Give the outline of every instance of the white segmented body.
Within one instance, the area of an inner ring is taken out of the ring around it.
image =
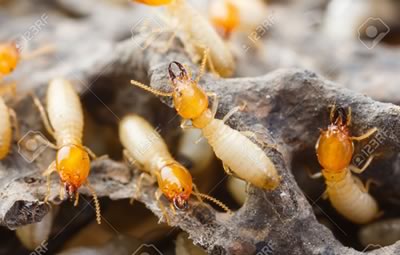
[[[329,179],[329,175],[338,175],[334,173],[326,173],[326,170],[323,170],[327,187],[327,191],[329,199],[336,210],[345,217],[353,222],[360,224],[364,224],[370,221],[376,217],[378,213],[378,206],[375,200],[369,193],[362,191],[355,181],[350,171],[351,170],[346,169],[343,177],[339,179],[334,177]]]
[[[204,17],[184,0],[177,0],[166,7],[172,17],[179,17],[179,23],[183,28],[185,35],[182,40],[187,40],[185,46],[194,42],[200,44],[201,46],[209,48],[209,56],[217,72],[222,76],[226,77],[231,75],[234,70],[234,60],[229,48],[217,33],[208,20]],[[205,48],[197,47],[195,46],[198,56],[202,56]]]
[[[53,79],[49,85],[47,95],[47,110],[50,122],[55,132],[55,138],[58,146],[60,147],[71,144],[78,145],[82,144],[83,124],[83,113],[81,103],[78,95],[68,80],[60,79]]]
[[[271,189],[275,188],[279,183],[279,177],[274,165],[271,161],[265,154],[263,150],[249,139],[238,131],[233,129],[228,126],[221,120],[217,119],[213,119],[202,131],[205,138],[207,138],[217,157],[221,159],[225,165],[229,167],[234,173],[238,177],[249,182],[257,187]]]
[[[0,96],[0,149],[0,160],[7,156],[8,152],[9,152],[12,139],[12,130],[9,112],[9,110],[4,101]]]
[[[127,149],[131,156],[143,166],[143,170],[153,173],[158,171],[169,162],[174,161],[168,150],[167,146],[157,131],[155,131],[151,125],[147,121],[140,117],[135,115],[130,115],[122,119],[119,130],[120,140],[125,148]]]
[[[400,218],[394,218],[392,219],[388,219],[372,223],[362,228],[359,233],[359,238],[362,244],[366,246],[370,244],[375,244],[379,245],[384,246],[390,245],[394,243],[398,240],[400,240]]]

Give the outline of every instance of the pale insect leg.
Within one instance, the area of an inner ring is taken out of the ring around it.
[[[165,217],[167,224],[170,225],[170,220],[165,208],[160,199],[163,194],[162,193],[160,189],[157,189],[155,193],[155,198],[160,209],[163,215],[163,217]]]
[[[140,194],[142,185],[144,179],[146,179],[148,182],[153,183],[155,182],[154,178],[148,175],[148,174],[144,172],[142,173],[141,173],[136,183],[136,189],[135,193],[130,200],[130,204],[133,204],[134,200],[138,198]]]
[[[79,193],[77,190],[75,193],[75,199],[74,206],[76,207],[78,205],[79,201]]]
[[[361,180],[357,177],[356,176],[352,176],[353,179],[355,183],[359,188],[362,192],[367,193],[368,193],[368,190]]]
[[[207,61],[209,54],[209,48],[205,48],[203,54],[203,56],[199,72],[197,76],[195,82],[196,80],[196,84],[199,83],[200,80],[205,71],[205,69]]]
[[[346,122],[347,126],[349,126],[351,125],[352,116],[352,112],[351,107],[348,107],[347,120],[347,124]]]
[[[246,105],[246,103],[241,104],[243,105],[237,106],[233,108],[224,116],[222,120],[224,123],[233,115],[237,112],[239,111],[243,111],[245,109]]]
[[[60,200],[63,201],[65,197],[65,188],[61,180],[60,181],[59,196]]]
[[[33,98],[34,103],[39,111],[41,116],[41,118],[48,133],[55,139],[55,132],[50,123],[48,117],[44,108],[40,101],[35,94],[31,93],[31,97]]]
[[[182,119],[181,122],[180,127],[183,129],[190,129],[195,127],[191,124],[188,124],[190,120],[184,119]]]
[[[360,141],[365,139],[369,137],[373,134],[379,130],[375,127],[370,129],[366,132],[366,133],[360,136],[354,137],[349,138],[352,140]]]
[[[44,171],[42,175],[45,176],[46,176],[47,191],[46,194],[44,201],[46,203],[48,203],[48,200],[50,196],[51,188],[51,184],[50,179],[51,175],[55,170],[56,172],[56,163],[54,160],[45,171]]]
[[[375,156],[370,156],[367,161],[361,169],[353,165],[350,165],[349,168],[352,172],[359,174],[360,174],[366,170],[372,161],[374,157]]]
[[[208,63],[208,66],[211,72],[218,77],[220,77],[219,73],[216,70],[213,62],[211,57],[209,57],[209,47],[206,46],[200,42],[197,41],[192,39],[193,38],[189,38],[189,39],[195,47],[197,47],[203,50],[203,58],[204,62]],[[198,80],[200,80],[200,77],[198,77]]]
[[[20,130],[18,122],[18,119],[16,113],[13,109],[9,108],[8,107],[9,114],[15,130],[15,135],[14,135],[16,140],[20,140],[21,136],[20,134]]]

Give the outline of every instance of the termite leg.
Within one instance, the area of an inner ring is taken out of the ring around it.
[[[377,131],[379,130],[375,127],[370,129],[366,132],[366,133],[360,136],[356,137],[351,137],[351,141],[352,140],[360,141],[365,139],[369,137]]]
[[[160,199],[163,194],[162,193],[160,189],[157,189],[155,193],[155,197],[158,205],[163,215],[163,217],[165,217],[167,224],[170,225],[170,220],[168,215],[163,204],[162,203]]]
[[[237,112],[239,111],[243,111],[245,109],[246,105],[246,103],[241,104],[243,105],[237,106],[233,108],[224,116],[222,120],[224,123],[233,115]]]
[[[93,160],[97,160],[108,159],[108,155],[106,154],[99,157],[97,157],[97,155],[89,148],[85,146],[82,147],[85,149],[85,150]]]
[[[203,55],[202,64],[204,61],[204,69],[207,62],[209,68],[212,73],[218,77],[220,77],[219,73],[216,70],[212,60],[209,56],[209,47],[206,46],[199,42],[192,39],[193,45],[198,48],[203,49]],[[197,81],[199,81],[201,77],[201,71],[196,80]]]
[[[8,107],[9,114],[11,118],[13,125],[13,126],[15,130],[15,138],[16,140],[20,140],[21,136],[20,135],[20,130],[18,122],[18,119],[16,113],[13,109],[9,108]]]
[[[171,202],[170,205],[169,204],[171,211],[172,211],[174,215],[176,215],[176,211],[174,206]]]
[[[185,119],[184,118],[181,122],[180,127],[183,129],[190,129],[195,127],[191,124],[188,124],[189,120]]]
[[[41,175],[46,176],[47,191],[46,194],[44,201],[47,205],[50,195],[51,189],[51,178],[50,180],[51,175],[55,170],[56,172],[56,163],[54,160],[49,166],[43,173],[43,174]]]
[[[59,196],[60,200],[63,201],[65,197],[65,188],[62,182],[61,181],[60,179],[60,183]]]
[[[333,122],[334,115],[336,106],[336,103],[334,103],[331,108],[330,115],[330,122]]]
[[[372,184],[377,185],[377,186],[381,185],[381,183],[377,181],[372,179],[368,179],[365,184],[365,188],[367,192],[369,191]]]
[[[55,138],[55,132],[50,123],[48,117],[44,108],[42,104],[35,94],[31,93],[31,97],[33,98],[34,103],[40,112],[41,118],[48,133],[54,138]]]
[[[140,194],[142,185],[144,179],[148,179],[147,180],[152,183],[154,182],[154,179],[146,173],[142,172],[139,177],[137,182],[136,183],[136,189],[135,193],[130,200],[130,204],[133,204],[134,200],[138,198]]]
[[[306,169],[308,176],[312,179],[317,179],[322,177],[322,175],[323,177],[322,172],[318,172],[313,174],[307,166]]]
[[[375,156],[370,156],[367,161],[362,168],[359,168],[353,165],[350,165],[349,168],[352,172],[359,174],[360,174],[366,170],[372,161],[374,157]]]
[[[75,193],[75,197],[74,206],[76,207],[78,205],[79,201],[79,193],[77,190]]]

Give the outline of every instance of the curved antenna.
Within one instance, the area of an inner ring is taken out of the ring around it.
[[[86,181],[86,185],[87,187],[91,193],[93,197],[95,205],[96,215],[96,220],[98,224],[101,224],[101,213],[100,206],[97,195],[93,188],[91,186],[88,181]]]
[[[195,193],[194,194],[198,196],[206,199],[214,203],[220,207],[228,213],[231,214],[233,214],[233,212],[223,203],[215,198],[203,193],[197,192]]]
[[[171,97],[173,94],[173,92],[165,92],[151,88],[151,87],[137,81],[133,80],[130,80],[131,84],[149,92],[153,94],[158,96]]]

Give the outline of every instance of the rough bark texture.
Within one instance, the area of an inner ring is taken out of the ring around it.
[[[172,224],[189,233],[191,239],[212,254],[252,254],[269,248],[276,254],[343,254],[350,255],[363,253],[344,246],[334,237],[331,231],[317,221],[312,206],[300,188],[320,181],[293,178],[305,170],[296,164],[294,159],[303,153],[310,155],[302,161],[316,162],[313,147],[319,134],[319,129],[328,125],[328,107],[334,103],[352,107],[353,123],[351,130],[354,134],[361,134],[371,127],[377,127],[386,137],[376,151],[376,159],[363,176],[379,181],[380,185],[373,189],[373,195],[390,215],[396,215],[400,213],[395,201],[400,199],[400,170],[399,166],[400,136],[400,107],[389,103],[381,103],[330,81],[311,71],[300,69],[279,69],[262,76],[250,78],[221,79],[209,74],[203,76],[200,86],[219,95],[218,119],[244,101],[248,105],[244,111],[236,114],[227,122],[233,129],[254,131],[265,144],[276,145],[276,150],[266,146],[265,152],[272,160],[282,178],[282,184],[275,190],[271,192],[249,187],[246,203],[232,215],[218,212],[211,207],[192,198],[189,211],[174,213],[167,209]],[[139,112],[162,127],[168,140],[174,141],[179,127],[173,110],[159,103],[150,95],[128,85],[130,78],[145,82],[158,89],[170,90],[167,77],[167,65],[173,60],[188,64],[196,74],[197,68],[185,53],[178,40],[168,52],[163,54],[156,50],[163,42],[161,36],[147,49],[141,49],[143,37],[137,34],[131,38],[117,42],[121,38],[129,38],[129,29],[118,30],[113,27],[124,23],[109,18],[105,20],[93,12],[110,11],[104,7],[93,5],[94,10],[82,9],[78,11],[73,7],[63,4],[69,1],[56,1],[75,15],[87,17],[72,26],[82,28],[71,37],[71,28],[52,25],[44,30],[45,38],[60,43],[58,54],[67,56],[63,62],[51,57],[44,57],[49,62],[42,68],[31,62],[26,62],[17,75],[22,88],[31,88],[43,101],[48,80],[56,75],[81,81],[76,83],[90,116],[97,120],[115,127],[125,113],[133,111]],[[0,225],[13,229],[19,226],[40,221],[50,208],[42,202],[46,193],[46,179],[40,175],[54,158],[54,152],[48,148],[29,164],[18,152],[19,146],[15,144],[9,157],[0,163]],[[120,161],[104,159],[94,161],[89,179],[99,197],[108,197],[113,200],[130,198],[135,191],[139,170]],[[43,131],[43,126],[29,96],[21,93],[21,97],[10,103],[18,115],[22,134],[32,131]],[[155,215],[161,218],[162,214],[154,197],[157,185],[145,183],[137,200],[145,204]],[[393,63],[396,56],[381,49],[372,53],[381,56],[369,65],[385,69],[386,63]],[[372,251],[367,254],[400,254],[400,241],[393,245]],[[53,174],[50,201],[58,204],[58,176]],[[110,17],[129,20],[130,14],[112,9],[117,13],[107,13]],[[100,95],[103,104],[94,105],[101,110],[91,110],[93,95]],[[339,76],[355,77],[354,72],[343,65]],[[396,95],[388,93],[387,101],[397,101]],[[163,103],[172,108],[170,99],[161,98]],[[107,108],[111,108],[114,117],[107,113]],[[83,187],[80,193],[90,195]],[[95,39],[84,34],[97,35]],[[98,34],[92,30],[99,26]],[[168,208],[168,201],[162,201]],[[17,18],[13,23],[19,24]]]

